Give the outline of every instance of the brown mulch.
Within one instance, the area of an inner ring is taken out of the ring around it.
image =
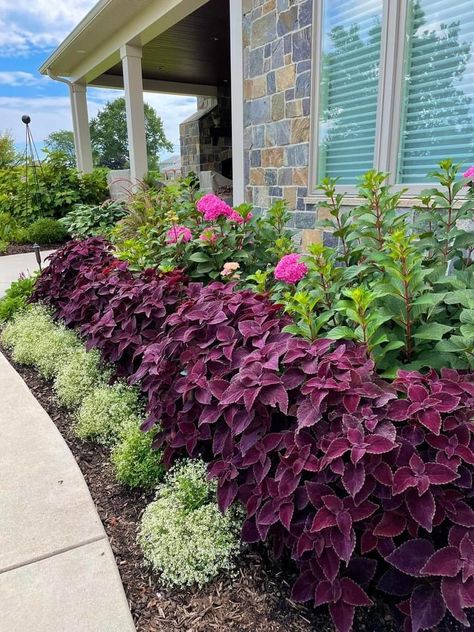
[[[170,590],[161,588],[157,576],[144,566],[142,556],[136,542],[137,525],[144,509],[153,497],[153,493],[128,490],[115,481],[106,448],[76,439],[71,430],[71,415],[56,403],[52,393],[51,385],[30,368],[17,365],[10,361],[26,382],[34,395],[55,423],[76,459],[88,485],[111,544],[136,626],[138,632],[228,632],[329,632],[334,630],[326,610],[322,608],[315,610],[293,603],[290,599],[290,586],[282,569],[267,558],[263,550],[251,549],[242,554],[235,576],[223,575],[202,589]],[[366,609],[357,608],[353,632],[396,632],[402,628],[393,620],[391,607],[379,600],[374,608]],[[435,629],[439,632],[453,632],[466,629],[449,617]]]
[[[10,244],[5,252],[0,252],[0,256],[7,256],[11,255],[20,254],[32,253],[33,249],[31,244]],[[40,246],[40,250],[43,251],[55,250],[63,246],[64,242],[60,243],[56,243],[43,245]]]

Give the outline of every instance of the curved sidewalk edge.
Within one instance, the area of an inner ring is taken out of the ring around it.
[[[135,629],[111,547],[82,474],[73,456],[53,422],[31,393],[23,380],[0,352],[0,585],[1,629],[14,632],[131,632]]]
[[[34,252],[21,254],[4,256],[0,256],[0,298],[4,295],[6,291],[10,286],[12,282],[17,280],[21,274],[30,275],[38,269]],[[47,256],[53,253],[55,250],[41,251],[41,257],[43,262],[43,266],[48,265],[44,263]]]

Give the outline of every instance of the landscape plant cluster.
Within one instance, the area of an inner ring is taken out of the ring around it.
[[[41,218],[36,220],[25,226],[19,223],[10,213],[4,212],[0,212],[0,254],[6,253],[10,244],[31,245],[36,244],[45,245],[64,242],[68,236],[66,228],[57,220],[50,218]]]
[[[31,295],[32,295],[37,275],[29,277],[21,275],[18,280],[13,282],[10,287],[6,290],[5,295],[0,300],[0,326],[4,323],[12,319],[17,312],[21,312],[26,307]]]
[[[435,627],[448,612],[463,625],[468,625],[466,609],[474,606],[474,513],[472,506],[474,374],[446,367],[439,371],[400,370],[394,380],[380,377],[369,347],[356,341],[309,340],[287,331],[291,319],[268,297],[228,282],[195,283],[179,271],[160,273],[150,270],[134,276],[125,263],[114,258],[110,244],[97,238],[69,244],[54,255],[36,285],[34,300],[46,303],[56,316],[85,336],[89,348],[98,348],[119,375],[138,385],[147,398],[147,417],[142,430],[157,433],[154,448],[163,448],[166,466],[181,456],[202,457],[208,464],[209,477],[217,480],[217,499],[223,513],[234,504],[243,505],[246,515],[241,538],[246,542],[268,542],[275,554],[295,563],[300,575],[293,589],[293,599],[327,605],[339,632],[351,630],[355,607],[370,605],[377,594],[385,593],[393,599],[411,632]]]
[[[72,212],[77,205],[84,205],[88,208],[95,208],[104,201],[108,193],[105,169],[97,169],[88,174],[83,174],[69,164],[65,155],[59,152],[47,152],[47,158],[38,165],[25,165],[16,160],[0,168],[0,254],[6,253],[10,244],[48,244],[64,242],[70,233],[66,226],[57,221],[66,214]]]
[[[152,188],[142,190],[128,202],[128,212],[112,233],[112,240],[117,250],[117,256],[128,262],[131,269],[140,271],[150,267],[157,268],[164,272],[176,269],[185,269],[188,276],[195,280],[206,281],[220,279],[230,280],[251,274],[259,268],[276,264],[280,256],[292,249],[291,232],[285,227],[290,217],[284,202],[278,201],[264,217],[253,217],[251,205],[243,204],[233,209],[223,200],[212,194],[199,195],[194,177],[183,178],[156,191]]]
[[[33,170],[33,165],[28,165],[26,174],[24,165],[8,166],[0,170],[0,208],[2,212],[9,213],[21,226],[26,226],[36,219],[45,218],[58,219],[73,208],[74,204],[98,204],[104,201],[108,193],[105,169],[96,169],[91,173],[83,174],[69,165],[66,156],[59,152],[50,152],[45,160]]]
[[[121,220],[126,214],[126,208],[124,202],[110,200],[106,200],[102,204],[98,205],[78,204],[60,220],[69,235],[75,238],[81,239],[93,236],[108,235],[120,219]]]
[[[167,474],[165,480],[158,488],[156,500],[148,505],[142,518],[138,539],[145,557],[154,569],[161,573],[160,579],[165,585],[176,586],[184,586],[196,584],[202,586],[223,570],[229,570],[234,567],[236,554],[239,550],[239,533],[241,525],[238,513],[234,507],[225,514],[221,513],[215,501],[215,482],[207,480],[206,464],[198,459],[180,461]]]
[[[66,328],[63,323],[54,320],[49,309],[42,305],[34,304],[17,312],[1,330],[0,341],[11,353],[13,360],[19,364],[35,367],[43,378],[52,381],[53,390],[59,403],[70,410],[74,420],[72,428],[75,435],[84,440],[93,440],[112,448],[111,458],[117,478],[120,482],[131,487],[154,487],[162,475],[161,454],[151,449],[154,433],[143,433],[138,429],[143,421],[143,407],[142,398],[139,391],[120,382],[110,383],[112,373],[110,367],[105,366],[97,350],[86,351],[83,342],[72,329]]]
[[[459,166],[447,160],[441,162],[438,170],[430,175],[438,180],[439,186],[423,192],[417,206],[405,212],[399,208],[403,191],[394,192],[387,184],[388,174],[370,171],[363,176],[359,190],[363,203],[356,207],[345,207],[345,195],[336,191],[337,179],[326,178],[320,187],[325,196],[319,212],[327,218],[319,222],[319,227],[337,237],[337,247],[328,247],[322,243],[312,244],[304,255],[293,253],[283,258],[274,271],[261,271],[256,280],[261,289],[269,289],[275,301],[280,301],[295,321],[287,330],[312,340],[322,337],[355,341],[365,345],[380,371],[386,376],[395,377],[397,369],[445,368],[474,369],[474,199],[468,187],[469,177],[459,179]]]
[[[72,432],[82,440],[94,441],[111,449],[110,457],[117,481],[131,488],[158,488],[156,501],[150,504],[143,517],[139,537],[145,558],[154,569],[159,571],[162,582],[180,586],[208,581],[222,570],[232,568],[239,545],[238,535],[242,522],[237,511],[233,509],[224,516],[219,510],[216,500],[216,483],[207,481],[205,462],[196,459],[178,464],[160,485],[164,472],[160,452],[152,449],[155,430],[146,434],[139,428],[144,419],[144,408],[140,391],[119,380],[111,382],[111,369],[102,363],[97,350],[86,351],[83,342],[74,331],[53,320],[49,309],[37,304],[33,304],[15,315],[1,333],[0,341],[11,351],[14,360],[22,364],[35,367],[42,376],[53,381],[54,392],[59,403],[70,410],[73,417]]]

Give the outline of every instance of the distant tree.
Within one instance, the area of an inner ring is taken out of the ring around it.
[[[75,166],[76,162],[74,139],[74,135],[72,131],[66,130],[61,130],[50,133],[45,140],[45,145],[48,150],[54,152],[59,152],[67,157],[67,164],[70,166]]]
[[[96,155],[98,165],[114,169],[120,169],[128,167],[128,143],[126,117],[125,98],[119,98],[108,102],[91,122],[91,135],[93,147]],[[149,170],[157,169],[159,160],[158,155],[162,149],[171,151],[173,147],[170,141],[166,138],[162,120],[151,106],[145,103],[145,121],[148,163]]]
[[[15,166],[19,160],[19,156],[15,148],[15,143],[10,131],[6,130],[0,133],[0,169],[4,169],[10,167]]]

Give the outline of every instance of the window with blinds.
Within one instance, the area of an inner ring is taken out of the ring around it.
[[[435,168],[440,159],[451,158],[456,162],[462,162],[468,165],[474,164],[474,55],[474,9],[473,0],[460,0],[455,3],[444,0],[410,0],[407,27],[402,112],[402,124],[398,162],[397,182],[405,184],[422,183],[427,180],[427,173]]]
[[[328,176],[339,177],[341,184],[355,184],[362,173],[373,168],[378,94],[383,0],[360,0],[340,2],[324,1],[323,12],[320,80],[318,159],[318,179]]]

